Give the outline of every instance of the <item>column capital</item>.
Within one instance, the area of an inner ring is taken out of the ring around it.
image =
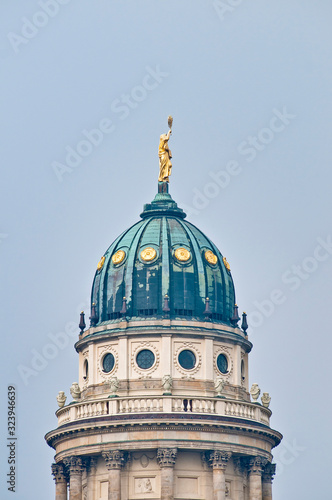
[[[260,456],[253,456],[255,457],[250,457],[248,460],[248,465],[249,473],[252,474],[261,475],[265,466],[267,465],[268,461],[267,459]]]
[[[274,474],[275,476],[276,470],[276,464],[271,464],[273,463],[268,462],[263,471],[262,477],[262,481],[268,483],[272,483],[273,479]]]
[[[110,471],[111,470],[117,469],[119,470],[124,465],[125,461],[124,453],[122,451],[118,450],[108,450],[110,451],[103,452],[102,455],[105,460],[107,469]]]
[[[160,468],[169,467],[173,467],[175,464],[176,459],[177,455],[177,449],[175,448],[159,448],[157,451],[157,460],[160,467]]]
[[[71,456],[73,457],[65,457],[63,461],[68,471],[71,476],[76,474],[77,475],[82,475],[83,465],[81,457],[75,456]]]
[[[225,470],[228,462],[231,456],[231,452],[230,452],[223,450],[215,450],[210,453],[209,461],[214,470],[215,469],[220,469]]]
[[[64,465],[60,463],[57,464],[55,463],[51,465],[52,470],[52,474],[56,483],[64,482],[67,483],[67,477]]]

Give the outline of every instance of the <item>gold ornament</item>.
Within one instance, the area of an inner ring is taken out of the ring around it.
[[[218,259],[216,255],[210,250],[206,250],[204,255],[207,262],[213,265],[216,265],[218,261]]]
[[[112,257],[112,263],[116,265],[121,263],[124,259],[126,255],[125,251],[121,250],[118,250]]]
[[[182,262],[185,262],[189,260],[191,256],[190,252],[187,249],[183,248],[177,248],[174,253],[176,259]]]
[[[98,263],[97,265],[97,269],[99,272],[102,268],[104,264],[105,260],[105,256],[102,256],[102,257]]]
[[[230,272],[231,268],[230,270],[230,266],[226,258],[227,257],[223,257],[223,262],[228,272]]]
[[[149,247],[142,250],[140,255],[142,260],[149,262],[155,259],[157,255],[156,249]]]

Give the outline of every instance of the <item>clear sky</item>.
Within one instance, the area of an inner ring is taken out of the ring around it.
[[[1,359],[0,476],[1,499],[43,500],[55,497],[50,468],[54,454],[44,441],[44,434],[56,426],[57,391],[66,390],[78,377],[78,357],[73,348],[77,333],[71,334],[71,322],[78,323],[80,309],[88,310],[87,303],[97,262],[114,239],[138,219],[143,204],[152,200],[157,188],[159,135],[167,130],[167,115],[175,117],[170,145],[174,157],[170,191],[177,203],[189,212],[188,218],[213,240],[230,263],[240,310],[249,313],[249,334],[254,346],[250,359],[250,383],[256,382],[271,395],[272,426],[283,433],[285,439],[275,454],[279,470],[274,483],[274,500],[330,498],[331,408],[330,394],[331,348],[330,326],[332,251],[331,204],[332,114],[331,94],[332,4],[327,0],[252,0],[167,0],[97,0],[19,1],[3,0],[0,9],[1,186],[0,253],[2,355]],[[15,497],[6,490],[7,456],[7,384],[16,385],[18,409],[18,490]],[[54,347],[57,333],[64,332],[62,347]]]

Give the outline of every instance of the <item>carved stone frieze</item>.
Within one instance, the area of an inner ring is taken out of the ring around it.
[[[159,448],[157,452],[157,460],[160,467],[160,468],[167,467],[173,467],[175,463],[177,455],[177,449],[175,448]]]

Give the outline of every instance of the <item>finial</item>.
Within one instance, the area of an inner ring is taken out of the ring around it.
[[[204,311],[205,319],[207,322],[210,318],[212,314],[212,312],[210,310],[210,302],[208,296],[205,301],[205,309]]]
[[[82,334],[86,327],[85,320],[85,316],[84,311],[81,311],[80,316],[80,318],[79,327],[81,331],[79,332]]]
[[[170,311],[169,304],[169,297],[166,293],[164,297],[164,302],[163,309],[162,309],[165,314],[165,316],[169,316],[168,315]]]
[[[159,170],[160,168],[158,182],[161,183],[169,183],[169,177],[171,174],[172,164],[171,160],[172,156],[171,152],[169,149],[168,143],[172,130],[173,119],[172,116],[168,116],[168,122],[169,130],[167,134],[161,134],[160,139],[158,152],[159,160]],[[164,192],[166,191],[160,191],[161,187],[158,185],[158,192]]]
[[[120,312],[121,315],[124,316],[126,315],[127,309],[127,301],[126,297],[123,297],[123,301],[122,308]]]
[[[238,308],[237,304],[235,304],[232,318],[230,318],[230,320],[233,326],[236,327],[238,322],[240,319],[239,315],[238,314]]]
[[[90,324],[91,326],[95,326],[97,324],[98,318],[97,312],[96,309],[96,304],[94,303],[92,303],[91,312],[90,320]]]
[[[247,334],[248,325],[247,320],[247,315],[244,311],[242,315],[242,320],[241,327],[245,334],[246,336]]]

